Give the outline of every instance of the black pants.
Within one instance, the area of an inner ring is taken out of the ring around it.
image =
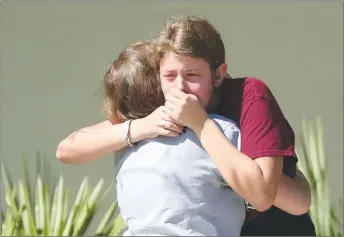
[[[241,234],[243,236],[316,236],[315,227],[308,213],[300,216],[295,216],[287,213],[277,208],[273,207],[254,220],[242,229]]]

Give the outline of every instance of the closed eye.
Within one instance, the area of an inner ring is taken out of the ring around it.
[[[172,74],[167,74],[163,75],[163,78],[168,81],[173,81],[174,80],[176,76]]]
[[[193,73],[188,73],[187,76],[192,76],[190,77],[195,76],[199,76],[199,74]]]
[[[171,74],[167,74],[163,75],[163,77],[175,77],[175,75]]]

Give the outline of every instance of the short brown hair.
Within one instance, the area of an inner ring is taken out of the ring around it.
[[[217,69],[221,64],[225,63],[225,48],[220,34],[206,19],[195,16],[185,16],[187,17],[172,20],[166,24],[165,28],[162,31],[157,39],[157,43],[159,44],[160,52],[161,57],[167,51],[172,51],[177,54],[199,58],[202,58],[207,61],[213,71]]]
[[[158,77],[158,59],[155,45],[149,41],[141,41],[133,44],[120,53],[117,60],[112,63],[107,70],[104,76],[103,83],[104,109],[109,119],[119,122],[122,122],[129,119],[136,119],[144,117],[148,115],[165,102]]]

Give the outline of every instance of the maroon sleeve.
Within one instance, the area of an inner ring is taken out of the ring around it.
[[[240,119],[242,139],[242,152],[253,159],[266,156],[285,156],[284,165],[284,169],[285,173],[293,176],[295,175],[297,158],[295,152],[295,138],[293,130],[284,116],[277,102],[267,87],[263,91],[268,92],[268,94],[261,93],[257,94],[257,89],[255,92],[255,96],[251,97],[242,104],[242,107]]]

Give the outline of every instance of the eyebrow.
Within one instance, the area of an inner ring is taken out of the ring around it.
[[[186,72],[195,71],[200,71],[202,69],[196,68],[192,69],[187,69]]]
[[[190,69],[184,70],[187,72],[201,71],[201,69],[197,68],[193,68],[195,69]],[[177,70],[167,70],[165,71],[163,72],[165,73],[173,73]]]

